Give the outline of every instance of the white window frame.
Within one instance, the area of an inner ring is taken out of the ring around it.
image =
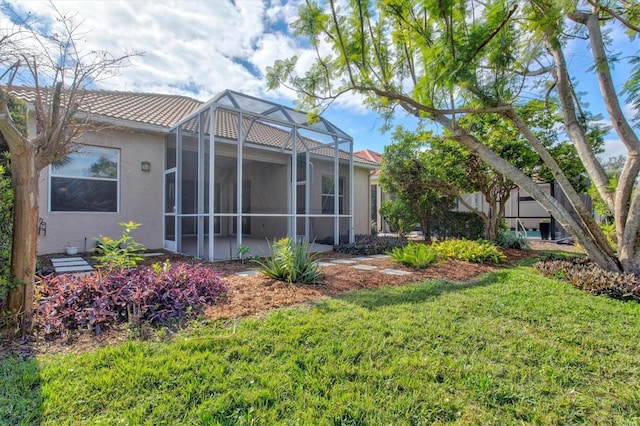
[[[86,213],[90,214],[103,213],[112,214],[120,212],[120,207],[121,195],[120,191],[121,185],[121,148],[82,144],[81,147],[97,148],[115,151],[117,158],[117,179],[108,178],[82,177],[72,175],[56,174],[55,173],[52,165],[49,165],[48,182],[48,192],[47,196],[48,200],[48,213]],[[52,210],[52,191],[53,187],[52,182],[52,178],[63,178],[88,180],[107,181],[116,182],[116,210],[107,212],[103,211],[97,211],[75,210],[71,211],[65,210]]]

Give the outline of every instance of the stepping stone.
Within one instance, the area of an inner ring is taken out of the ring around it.
[[[140,255],[143,257],[147,257],[160,256],[164,254],[164,253],[157,252],[153,252],[151,253],[141,253]]]
[[[86,264],[86,266],[66,266],[58,267],[54,268],[56,273],[81,272],[82,271],[93,271],[93,267],[89,266],[91,265]]]
[[[411,274],[411,272],[401,270],[389,269],[385,269],[380,271],[382,273],[390,275],[396,275],[400,276],[407,275]]]
[[[361,270],[368,270],[368,271],[377,269],[377,267],[370,265],[354,265],[350,267]]]
[[[56,263],[79,262],[77,261],[87,262],[81,257],[72,257],[68,258],[55,258],[51,259],[51,262],[55,264]]]
[[[81,257],[73,257],[69,258],[59,258],[51,259],[52,264],[56,273],[66,273],[77,272],[92,271],[95,269],[87,263],[88,262]]]
[[[330,261],[333,263],[338,264],[352,264],[356,263],[356,261],[347,259],[335,259]]]
[[[84,261],[85,260],[81,260],[79,261],[63,262],[59,262],[53,263],[54,268],[57,267],[64,267],[77,266],[81,266],[88,265],[88,262]]]
[[[261,272],[258,270],[246,270],[248,271],[243,271],[236,273],[236,275],[241,276],[251,276],[259,274]]]
[[[371,257],[366,257],[362,256],[364,257],[357,257],[351,258],[352,260],[357,261],[369,261],[374,259]]]
[[[327,262],[316,262],[316,265],[319,267],[323,267],[334,266],[335,264]]]
[[[379,254],[377,255],[373,255],[369,256],[369,258],[376,259],[386,259],[391,257],[389,255]]]

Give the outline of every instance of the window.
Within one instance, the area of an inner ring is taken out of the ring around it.
[[[371,221],[377,224],[377,213],[378,209],[377,204],[377,185],[371,185],[370,189],[371,191],[371,195],[370,193],[371,199]]]
[[[75,152],[70,154],[57,163],[50,166],[50,211],[97,212],[118,212],[119,154],[119,150],[115,149],[89,146],[82,146]]]
[[[334,214],[334,180],[333,176],[322,175],[322,214]],[[338,184],[339,189],[338,200],[339,203],[338,208],[339,214],[344,214],[344,178],[340,177]]]

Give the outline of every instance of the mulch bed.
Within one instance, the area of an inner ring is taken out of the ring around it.
[[[232,319],[264,313],[270,310],[334,296],[359,289],[402,285],[431,279],[458,282],[468,282],[485,273],[495,271],[526,258],[536,257],[539,253],[532,251],[504,250],[508,260],[499,265],[476,264],[452,260],[424,269],[409,268],[394,262],[389,258],[362,260],[356,264],[375,266],[375,270],[366,271],[353,268],[354,264],[334,264],[322,268],[322,283],[315,285],[290,284],[270,279],[263,275],[238,276],[238,272],[254,269],[256,265],[249,261],[242,262],[238,261],[206,262],[189,257],[167,252],[145,259],[143,264],[151,264],[168,260],[172,262],[182,261],[192,263],[202,263],[220,271],[225,283],[228,287],[228,293],[223,303],[208,308],[205,313],[207,320]],[[26,343],[4,340],[0,352],[0,360],[9,353],[27,356],[36,353],[82,352],[102,346],[120,343],[129,339],[129,334],[125,325],[97,336],[90,333],[77,333],[66,340],[46,341],[39,339]],[[574,250],[572,246],[561,246],[551,243],[535,243],[534,249]],[[338,258],[352,258],[352,256],[334,252],[321,253],[320,260],[328,262]],[[38,257],[43,268],[49,267],[51,258],[65,256],[58,254]],[[382,269],[392,269],[410,272],[406,275],[389,275],[381,273]],[[85,256],[89,262],[93,261],[89,256]],[[154,338],[152,332],[149,338]]]

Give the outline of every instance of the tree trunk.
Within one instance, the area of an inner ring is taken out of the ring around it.
[[[486,232],[487,234],[487,239],[491,241],[496,241],[498,236],[498,232],[500,223],[502,219],[498,212],[497,204],[497,200],[493,199],[494,200],[486,200],[490,202],[491,214]]]
[[[566,230],[581,244],[587,254],[597,265],[606,270],[618,272],[622,272],[622,267],[618,260],[613,253],[610,246],[603,247],[594,239],[592,234],[598,232],[603,233],[599,230],[585,230],[584,224],[578,221],[554,198],[540,189],[538,185],[529,177],[495,153],[489,148],[455,124],[443,115],[434,115],[434,120],[452,131],[456,139],[489,165],[504,175],[509,177],[514,183],[523,189],[555,217],[558,222]]]
[[[555,180],[563,191],[578,217],[579,221],[576,221],[579,230],[578,234],[570,232],[576,239],[581,240],[580,242],[588,253],[594,250],[605,255],[607,258],[615,259],[615,255],[601,229],[589,210],[586,207],[580,196],[567,178],[563,173],[559,165],[533,133],[528,126],[524,123],[515,110],[512,109],[505,114],[527,139],[551,172]],[[562,79],[558,78],[558,91],[561,101],[564,107],[565,102],[571,102],[571,98],[569,95],[566,82],[561,84]],[[589,249],[585,244],[593,246],[593,249]],[[559,76],[567,74],[559,72]],[[580,145],[574,141],[574,145]],[[573,133],[580,133],[579,130]],[[584,137],[584,132],[581,133]]]
[[[24,152],[11,152],[12,178],[12,186],[14,193],[14,214],[11,271],[13,278],[19,285],[10,291],[8,297],[8,307],[11,314],[23,324],[23,331],[29,331],[32,326],[31,322],[34,305],[34,274],[36,262],[37,238],[36,229],[37,225],[39,192],[38,184],[39,172],[35,165],[35,153],[27,149]]]

